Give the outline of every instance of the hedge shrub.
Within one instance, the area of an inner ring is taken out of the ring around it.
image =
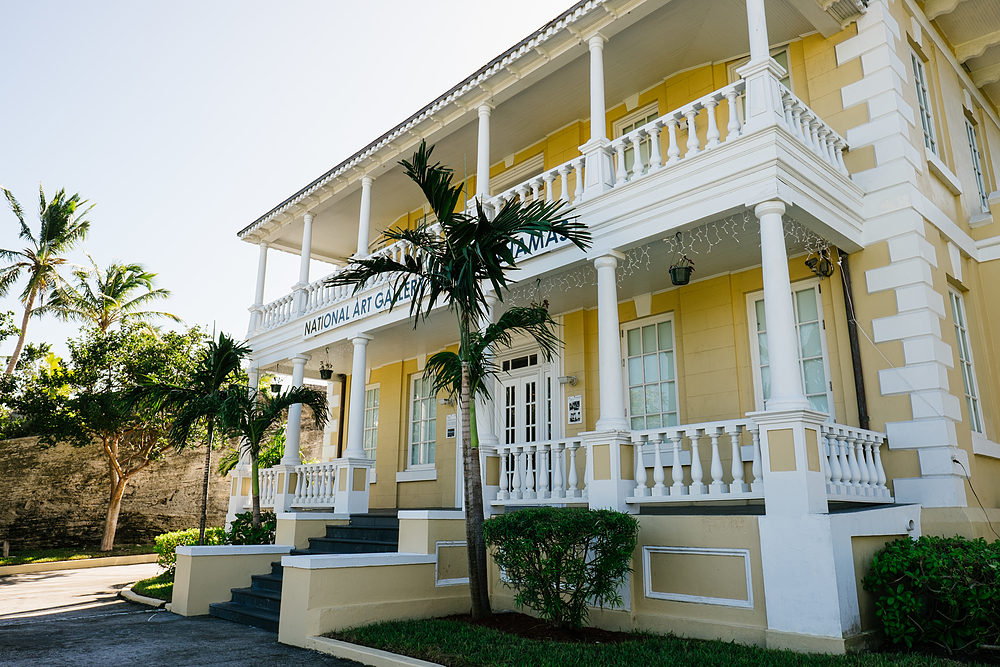
[[[270,510],[261,510],[261,525],[255,529],[252,523],[252,510],[237,514],[229,530],[226,534],[226,542],[235,545],[253,545],[274,544],[276,527],[276,514]]]
[[[175,550],[177,546],[197,545],[199,538],[199,529],[193,528],[187,530],[170,532],[155,537],[155,549],[158,556],[158,564],[165,569],[171,575],[175,574],[176,558]],[[225,543],[225,532],[223,528],[208,527],[206,531],[205,539],[206,545],[220,545]]]
[[[959,652],[973,651],[981,644],[1000,644],[1000,542],[988,543],[982,539],[968,540],[958,536],[951,538],[924,536],[915,541],[905,538],[889,543],[874,556],[872,573],[864,578],[864,588],[876,595],[877,616],[881,619],[886,637],[896,644],[904,643],[907,647],[933,646]]]
[[[609,510],[593,510],[582,508],[537,507],[524,509],[492,517],[483,524],[486,543],[494,549],[494,559],[505,574],[504,584],[515,591],[515,605],[528,607],[557,626],[580,627],[587,618],[589,605],[614,608],[624,604],[618,589],[631,570],[630,561],[637,542],[638,521],[629,515]]]

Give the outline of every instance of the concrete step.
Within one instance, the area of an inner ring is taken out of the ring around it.
[[[229,602],[210,604],[210,612],[212,616],[278,633],[279,616],[278,612],[239,605]]]
[[[252,587],[258,590],[271,591],[280,593],[282,585],[282,577],[271,574],[264,574],[262,575],[252,575]]]
[[[281,591],[272,591],[250,588],[235,588],[230,590],[232,594],[231,601],[234,605],[266,610],[276,614],[280,613]]]
[[[291,555],[316,554],[345,554],[394,552],[398,550],[398,541],[378,541],[363,539],[335,538],[310,538],[310,548],[306,550],[294,550]]]
[[[399,531],[399,527],[375,526],[328,526],[325,537],[332,539],[343,538],[357,540],[370,540],[380,542],[398,542]]]

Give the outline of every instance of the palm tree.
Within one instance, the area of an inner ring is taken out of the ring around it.
[[[155,409],[176,409],[177,413],[170,427],[169,440],[179,450],[184,449],[196,427],[204,422],[206,429],[207,448],[204,469],[199,545],[203,545],[206,526],[209,482],[213,438],[217,418],[222,409],[226,394],[225,390],[234,384],[243,359],[250,353],[250,348],[242,343],[238,343],[224,333],[220,333],[217,341],[210,341],[203,351],[193,372],[183,386],[147,381],[129,393],[125,400],[128,404],[144,403]]]
[[[19,298],[24,307],[24,312],[18,340],[5,372],[6,376],[12,374],[25,344],[28,321],[33,314],[38,316],[48,294],[61,287],[65,283],[57,269],[68,262],[63,255],[86,237],[91,222],[83,218],[93,206],[80,210],[87,202],[81,199],[79,193],[67,197],[64,189],[59,190],[51,200],[47,201],[43,189],[39,187],[39,217],[41,225],[37,238],[25,222],[22,208],[12,193],[6,189],[2,190],[20,224],[19,238],[27,242],[28,246],[21,250],[0,249],[0,260],[11,261],[9,265],[0,270],[0,297],[5,296],[22,274],[27,274],[27,283]]]
[[[328,420],[328,409],[325,393],[307,387],[292,387],[275,395],[271,395],[250,387],[232,387],[226,391],[218,417],[220,428],[227,436],[240,438],[240,448],[250,456],[252,477],[253,523],[255,527],[260,525],[259,459],[262,442],[271,437],[281,426],[285,410],[294,404],[303,404],[311,408],[317,428],[323,428]]]
[[[481,201],[476,200],[474,213],[459,209],[464,185],[452,185],[453,171],[439,163],[429,164],[432,151],[423,141],[410,162],[401,161],[407,176],[420,187],[440,225],[440,234],[425,223],[413,229],[390,229],[382,233],[383,246],[402,240],[408,249],[400,261],[378,254],[366,259],[357,260],[345,270],[326,280],[329,285],[353,285],[355,293],[361,291],[370,279],[388,275],[392,292],[390,306],[398,302],[410,281],[414,282],[410,312],[415,327],[421,319],[426,319],[440,302],[445,302],[457,318],[461,372],[459,400],[462,417],[462,443],[464,459],[466,526],[473,618],[481,618],[490,614],[486,548],[482,533],[483,505],[478,449],[472,451],[470,409],[470,369],[473,353],[472,336],[487,313],[484,283],[488,281],[499,300],[508,284],[507,272],[516,268],[515,250],[529,255],[528,238],[540,238],[552,233],[567,239],[583,250],[590,246],[590,236],[583,224],[566,215],[563,202],[507,202],[493,215],[488,214]]]
[[[165,317],[179,323],[181,319],[172,313],[144,310],[149,302],[170,297],[170,291],[152,287],[156,273],[147,272],[140,264],[123,264],[115,261],[102,271],[91,258],[93,270],[79,269],[73,272],[77,282],[75,286],[66,285],[56,291],[46,306],[39,309],[40,315],[50,311],[65,320],[74,319],[94,325],[103,333],[116,323],[139,322],[144,324],[158,317]],[[92,285],[90,281],[92,275],[95,279]]]

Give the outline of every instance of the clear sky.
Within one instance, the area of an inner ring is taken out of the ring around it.
[[[365,2],[298,0],[102,1],[0,0],[0,60],[4,65],[4,87],[0,109],[0,183],[19,198],[30,226],[37,232],[38,186],[44,186],[47,197],[63,187],[93,202],[91,233],[82,248],[103,267],[115,260],[140,263],[158,275],[158,286],[174,291],[164,308],[193,323],[245,336],[256,273],[257,248],[238,240],[235,232],[404,119],[571,5],[572,0],[380,0]],[[274,250],[270,253],[265,302],[282,296],[297,279],[298,258]],[[30,321],[27,340],[51,342],[59,355],[78,327],[47,317]],[[4,202],[0,211],[0,248],[21,249],[16,219]],[[0,301],[0,311],[12,310],[20,323],[22,282]],[[13,352],[14,340],[0,344],[0,356]],[[81,250],[70,257],[78,263],[89,263]]]

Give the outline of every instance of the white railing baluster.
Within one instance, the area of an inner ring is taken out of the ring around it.
[[[507,500],[509,497],[510,484],[508,466],[509,448],[500,445],[497,449],[500,457],[500,488],[498,494],[498,500]]]
[[[691,495],[702,495],[707,493],[707,487],[703,482],[703,467],[700,459],[699,446],[699,440],[702,434],[699,429],[688,429],[686,433],[691,443],[691,472],[692,482],[690,488]]]
[[[673,447],[672,474],[672,485],[670,489],[670,495],[688,495],[688,490],[684,483],[684,473],[681,459],[683,431],[677,430],[672,433],[670,437]]]
[[[689,108],[685,113],[687,120],[687,131],[688,135],[687,146],[686,158],[692,157],[700,153],[700,140],[697,134],[696,119],[698,114],[698,110],[694,108]]]
[[[576,464],[576,454],[580,446],[579,441],[572,441],[572,445],[570,449],[568,477],[568,481],[567,498],[574,498],[582,496],[578,487],[578,476]]]
[[[668,150],[667,154],[668,158],[667,164],[669,165],[677,162],[680,158],[680,149],[678,144],[677,135],[678,122],[677,115],[673,114],[667,119],[668,135]]]
[[[727,492],[727,487],[723,479],[724,472],[719,447],[719,440],[721,433],[721,428],[715,428],[709,434],[711,441],[711,460],[710,473],[712,477],[712,481],[709,485],[709,492],[712,494],[721,494]]]
[[[739,436],[742,430],[742,426],[738,425],[730,427],[726,427],[726,431],[730,439],[732,460],[731,471],[733,480],[729,487],[730,493],[744,493],[749,491],[749,486],[744,483],[744,473]]]
[[[657,120],[650,126],[648,131],[650,138],[650,152],[649,173],[655,172],[662,166],[662,162],[660,142],[660,135],[662,127],[660,120]]]
[[[570,199],[569,186],[569,182],[568,177],[572,167],[568,164],[561,165],[558,170],[560,177],[560,195],[559,200],[564,202],[569,203]]]
[[[522,447],[518,446],[512,446],[511,450],[514,455],[514,465],[512,481],[511,498],[516,499],[523,499],[522,477],[521,475],[522,469]]]
[[[870,489],[870,476],[868,466],[865,457],[865,452],[864,450],[865,438],[854,435],[852,439],[854,444],[855,457],[858,463],[860,476],[859,484],[863,494],[867,494]]]
[[[553,189],[553,183],[556,177],[556,173],[551,171],[544,174],[543,178],[545,186],[545,202],[550,203],[554,202]]]
[[[730,141],[738,138],[741,133],[741,125],[737,110],[737,101],[739,94],[734,88],[725,94],[728,104],[729,118],[727,126],[728,133],[726,140]]]
[[[652,490],[652,495],[658,496],[662,496],[667,493],[665,483],[665,472],[663,467],[661,450],[663,439],[657,436],[652,439],[654,455],[654,463],[653,474],[654,486]]]
[[[886,485],[887,479],[880,456],[880,451],[883,439],[880,435],[876,435],[873,445],[873,453],[875,465],[877,473],[877,484],[883,496],[890,496],[889,491]]]
[[[625,153],[628,137],[623,137],[617,140],[615,147],[617,164],[615,176],[615,188],[624,184],[628,178],[628,172],[625,166]]]
[[[557,499],[566,497],[566,492],[564,484],[564,468],[565,462],[564,458],[565,446],[564,442],[554,442],[552,448],[552,497]]]
[[[719,140],[721,136],[720,132],[717,126],[716,113],[715,110],[718,102],[714,97],[704,102],[704,108],[706,112],[708,124],[708,128],[706,138],[706,149],[714,148],[720,144]]]
[[[751,469],[752,476],[751,485],[751,491],[763,491],[764,480],[763,480],[761,451],[760,446],[759,430],[755,425],[751,428],[751,432],[753,447],[753,459]]]
[[[635,496],[644,497],[649,495],[649,489],[646,484],[647,480],[647,475],[644,461],[643,446],[647,440],[648,436],[641,434],[638,438],[633,437],[632,441],[634,462],[634,479],[636,483],[633,495]]]
[[[582,156],[573,162],[575,177],[575,188],[573,202],[574,205],[578,204],[582,201],[584,190],[584,169],[585,159]]]
[[[545,499],[550,497],[549,484],[549,465],[550,445],[547,443],[540,443],[537,449],[536,460],[538,485],[538,498]]]

